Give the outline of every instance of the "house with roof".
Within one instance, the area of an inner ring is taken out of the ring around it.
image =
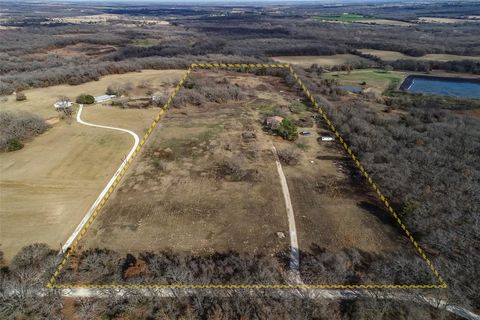
[[[269,129],[271,130],[275,130],[278,129],[278,128],[284,119],[283,117],[277,116],[269,116],[271,117],[267,117],[264,121],[264,126]]]
[[[72,106],[72,102],[67,100],[61,100],[54,103],[54,105],[55,109],[60,110],[70,108]]]

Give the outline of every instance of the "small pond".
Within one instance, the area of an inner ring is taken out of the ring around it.
[[[440,77],[416,75],[410,75],[405,79],[400,88],[402,90],[413,93],[421,93],[439,95],[459,97],[474,99],[480,99],[480,79],[455,78],[445,77]]]
[[[342,85],[344,86],[340,86],[340,88],[346,91],[356,93],[360,93],[362,91],[362,87],[358,86],[350,85]]]

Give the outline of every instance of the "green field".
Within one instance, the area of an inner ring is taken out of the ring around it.
[[[383,92],[391,90],[397,87],[404,75],[402,72],[390,71],[379,69],[362,69],[360,70],[354,70],[349,73],[344,71],[338,72],[331,72],[323,74],[323,78],[328,79],[338,79],[341,85],[350,85],[374,88],[382,91]]]
[[[348,22],[352,22],[364,20],[371,20],[372,18],[357,14],[343,13],[345,14],[336,15],[332,15],[318,16],[315,18],[322,20],[333,21]]]

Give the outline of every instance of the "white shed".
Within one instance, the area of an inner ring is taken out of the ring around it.
[[[95,101],[96,103],[100,103],[105,102],[111,100],[111,99],[117,97],[114,95],[100,95],[102,96],[97,96],[95,97]]]

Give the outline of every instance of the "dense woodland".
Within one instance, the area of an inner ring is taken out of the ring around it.
[[[31,138],[44,132],[48,129],[48,126],[44,119],[34,114],[28,113],[15,113],[3,111],[0,111],[0,152],[13,151],[23,148],[23,141],[29,140]]]
[[[181,7],[175,8],[134,8],[98,11],[93,13],[119,13],[133,16],[178,17],[168,25],[147,25],[135,28],[114,22],[106,25],[61,23],[43,24],[53,14],[41,7],[44,16],[35,20],[24,14],[22,4],[11,5],[10,12],[13,18],[3,25],[13,25],[21,28],[1,31],[0,56],[0,94],[8,94],[18,89],[65,83],[76,84],[97,79],[104,74],[120,73],[147,68],[183,68],[193,61],[210,60],[204,55],[214,55],[221,60],[266,61],[269,57],[279,55],[329,55],[349,52],[362,55],[357,49],[365,48],[397,51],[416,57],[429,53],[445,53],[471,56],[480,55],[480,40],[475,32],[480,26],[480,22],[473,22],[451,26],[447,24],[418,24],[408,27],[381,25],[325,23],[315,19],[315,15],[335,13],[331,8],[319,6],[311,8],[293,9],[287,6],[280,8],[281,14],[271,12],[267,9],[254,7],[240,15],[225,14],[225,8],[212,7],[209,14],[203,9],[192,10]],[[473,61],[451,62],[418,62],[409,60],[390,63],[395,68],[404,70],[425,71],[440,69],[478,74],[480,69],[479,63]],[[388,16],[386,8],[377,8],[377,17]],[[471,3],[458,7],[458,15],[470,9]],[[410,14],[420,14],[425,8],[420,7],[409,10]],[[366,55],[375,64],[384,65],[380,59]],[[57,13],[61,15],[74,15],[74,11]],[[397,14],[399,8],[389,7],[393,14]],[[367,10],[361,6],[349,8],[353,10]],[[142,40],[149,41],[147,45],[138,45]],[[431,4],[428,10],[440,9]]]
[[[385,116],[371,108],[371,102],[361,96],[347,103],[338,101],[338,91],[332,89],[333,83],[316,79],[315,69],[310,69],[305,73],[299,70],[305,82],[312,92],[321,94],[316,97],[360,159],[380,187],[386,194],[394,207],[416,238],[429,254],[449,285],[448,295],[452,302],[468,305],[477,311],[480,307],[478,292],[478,268],[480,253],[479,219],[480,205],[480,167],[479,163],[480,137],[480,122],[479,118],[460,115],[454,111],[480,108],[478,101],[419,95],[395,94],[384,102]],[[352,179],[365,181],[358,170],[351,170]],[[287,83],[296,87],[296,82],[289,74],[284,74]],[[395,110],[401,115],[389,116]],[[392,264],[402,260],[394,258]],[[321,119],[320,124],[325,125]],[[404,268],[399,266],[396,270]]]
[[[430,307],[423,304],[410,301],[406,302],[386,299],[375,299],[383,296],[384,292],[372,292],[372,296],[351,300],[338,301],[312,298],[305,293],[294,291],[259,291],[253,295],[248,291],[223,291],[222,295],[217,295],[219,291],[199,291],[190,295],[178,289],[172,298],[159,298],[154,296],[130,294],[125,296],[117,295],[112,291],[108,298],[77,298],[69,309],[78,319],[96,319],[100,318],[115,319],[154,319],[158,318],[175,319],[181,318],[194,319],[233,319],[237,318],[258,319],[287,318],[304,319],[389,319],[393,317],[407,319],[429,319],[452,320],[456,318],[443,310]],[[59,261],[56,252],[43,245],[32,245],[22,249],[7,267],[0,256],[0,316],[4,319],[59,319],[66,300],[62,300],[57,291],[42,289]],[[231,268],[252,266],[251,280],[265,281],[271,271],[271,262],[265,262],[265,258],[244,259],[234,254],[212,256],[208,258],[179,256],[171,253],[154,254],[150,253],[143,257],[157,273],[150,273],[156,281],[161,279],[159,271],[166,271],[170,281],[181,280],[191,276],[194,268],[200,276],[210,278],[213,272],[221,271],[223,276],[227,274],[234,275]],[[85,253],[77,269],[82,273],[95,270],[100,278],[111,280],[123,280],[130,267],[137,261],[131,256],[122,257],[115,253],[104,250],[98,250]],[[38,296],[41,289],[44,295]],[[103,271],[97,263],[104,266]],[[110,269],[116,265],[118,269]]]
[[[368,104],[361,100],[344,105],[329,103],[319,96],[328,113],[373,177],[391,200],[393,205],[419,241],[427,250],[450,286],[449,293],[454,301],[465,303],[476,309],[480,307],[477,291],[480,284],[477,280],[480,237],[478,231],[480,223],[478,213],[480,209],[480,168],[478,160],[480,145],[480,119],[461,116],[442,108],[442,104],[434,101],[425,102],[429,97],[412,98],[396,97],[389,103],[402,111],[402,116],[398,118],[386,119],[370,109]]]

